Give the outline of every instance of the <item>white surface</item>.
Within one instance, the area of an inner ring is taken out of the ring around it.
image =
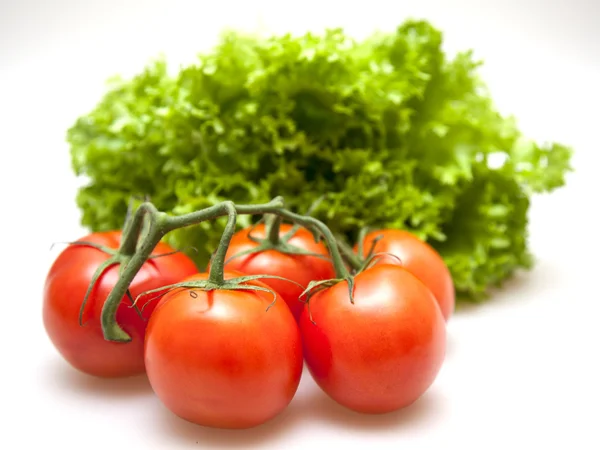
[[[138,448],[313,448],[322,444],[358,448],[462,448],[542,448],[555,443],[559,448],[600,449],[597,429],[600,372],[598,362],[600,295],[597,282],[599,275],[598,196],[600,192],[598,135],[600,95],[599,6],[593,1],[417,2],[356,2],[355,6],[340,6],[338,2],[280,2],[276,8],[263,1],[240,2],[110,1],[15,1],[0,4],[0,187],[3,246],[0,402],[2,417],[0,448]],[[449,325],[449,349],[445,366],[430,391],[414,406],[399,413],[381,417],[361,416],[344,410],[325,398],[306,373],[297,396],[282,416],[267,425],[249,431],[225,432],[200,428],[177,419],[161,406],[143,379],[106,382],[79,375],[62,361],[46,338],[41,321],[41,288],[48,266],[57,253],[48,251],[51,242],[75,239],[82,233],[74,198],[77,182],[71,173],[64,135],[66,128],[99,99],[105,78],[115,73],[132,73],[163,50],[173,61],[183,61],[213,41],[222,25],[280,31],[342,25],[361,36],[377,27],[389,30],[408,16],[428,18],[444,31],[448,49],[473,48],[486,62],[483,73],[501,110],[516,114],[523,129],[533,138],[564,141],[576,147],[576,172],[570,177],[568,187],[549,196],[535,197],[531,212],[531,246],[539,261],[535,270],[513,281],[486,304],[457,312]],[[6,218],[19,213],[23,223],[8,223]]]

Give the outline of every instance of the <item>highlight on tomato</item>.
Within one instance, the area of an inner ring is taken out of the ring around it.
[[[124,296],[117,310],[116,319],[119,325],[131,335],[132,341],[126,344],[106,340],[103,335],[100,318],[104,302],[119,278],[120,268],[118,251],[122,235],[122,231],[110,231],[93,233],[70,245],[60,253],[52,265],[46,278],[43,294],[43,322],[49,338],[58,351],[70,365],[83,372],[100,377],[121,377],[144,373],[143,343],[147,321],[158,301],[147,302],[143,311],[131,307],[134,298],[143,292],[179,281],[197,271],[193,261],[183,254],[176,252],[168,245],[160,243],[154,248],[151,258],[145,262],[129,287],[128,295]],[[88,300],[83,304],[89,287]],[[95,280],[95,274],[100,276]]]
[[[262,224],[242,230],[234,234],[227,252],[225,268],[251,275],[265,274],[278,276],[294,282],[278,279],[264,279],[263,282],[278,292],[290,309],[297,321],[301,313],[304,305],[300,300],[299,296],[311,281],[316,281],[334,278],[335,271],[326,246],[321,242],[316,242],[311,232],[304,228],[294,227],[289,224],[281,224],[277,221],[270,224],[270,227]]]
[[[385,229],[368,232],[361,245],[357,244],[354,248],[355,253],[362,253],[361,257],[366,257],[369,252],[382,255],[376,259],[375,264],[397,264],[402,266],[414,275],[430,289],[436,299],[446,321],[452,316],[455,306],[455,289],[451,274],[448,268],[439,253],[429,244],[407,231],[394,229]]]
[[[186,289],[175,289],[166,294],[156,308],[149,322],[145,345],[145,359],[148,378],[155,393],[168,409],[185,420],[205,426],[220,428],[247,428],[259,425],[275,417],[285,409],[295,395],[301,378],[303,363],[301,338],[297,324],[282,298],[265,283],[255,280],[227,286],[227,280],[244,275],[238,272],[225,272],[223,285],[210,290],[194,288],[194,284],[210,279],[208,274],[193,275],[177,286],[187,285]]]
[[[355,275],[352,288],[346,280],[316,291],[304,308],[299,324],[303,340],[304,356],[310,373],[322,390],[338,403],[357,412],[374,414],[385,413],[409,406],[424,394],[434,381],[443,363],[446,343],[445,321],[430,290],[406,269],[397,265],[379,264]],[[353,299],[350,298],[349,289],[353,291]]]

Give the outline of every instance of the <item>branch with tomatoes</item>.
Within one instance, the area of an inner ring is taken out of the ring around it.
[[[128,219],[122,231],[97,232],[72,243],[56,258],[47,277],[44,294],[44,324],[51,341],[66,360],[82,372],[101,377],[122,377],[146,372],[154,392],[169,409],[182,418],[206,426],[225,428],[246,428],[266,422],[284,410],[297,392],[304,360],[313,378],[323,391],[339,404],[363,413],[385,413],[408,406],[421,397],[434,381],[444,360],[446,340],[445,322],[454,310],[454,289],[450,275],[440,256],[429,245],[403,230],[378,230],[362,233],[354,247],[336,239],[328,227],[316,218],[288,211],[280,197],[262,205],[238,205],[228,201],[182,216],[169,216],[145,201]],[[207,270],[199,274],[191,259],[161,241],[170,231],[214,220],[226,216],[227,224]],[[257,225],[235,232],[238,214],[264,215]]]

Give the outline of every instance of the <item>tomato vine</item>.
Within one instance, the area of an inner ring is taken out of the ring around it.
[[[266,275],[240,277],[224,281],[224,272],[225,258],[229,244],[234,233],[238,214],[271,214],[290,221],[309,230],[317,241],[323,238],[328,245],[336,275],[335,279],[310,283],[304,294],[319,290],[343,280],[348,281],[350,300],[353,301],[353,277],[346,267],[335,238],[330,229],[322,222],[312,217],[294,213],[284,208],[284,203],[282,197],[277,197],[268,203],[256,205],[237,205],[229,200],[210,207],[180,216],[172,216],[160,211],[150,202],[142,203],[125,226],[123,240],[117,256],[121,263],[120,277],[108,296],[102,308],[101,324],[105,339],[109,341],[122,342],[130,342],[130,337],[118,324],[115,317],[120,300],[126,293],[129,285],[143,264],[150,256],[154,248],[166,234],[173,230],[198,224],[205,221],[227,216],[228,222],[212,261],[208,280],[193,282],[193,286],[189,283],[163,287],[162,290],[180,287],[193,287],[207,290],[220,289],[247,289],[244,283],[252,279],[274,277]],[[144,224],[147,229],[145,235],[141,236]]]

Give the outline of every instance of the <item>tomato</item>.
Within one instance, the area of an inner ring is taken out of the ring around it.
[[[220,428],[249,428],[260,424],[276,416],[290,403],[298,387],[302,371],[303,361],[299,329],[291,313],[278,294],[272,308],[266,309],[273,301],[273,295],[267,292],[247,290],[223,290],[205,291],[197,289],[179,290],[168,293],[159,304],[150,319],[146,336],[145,355],[147,374],[152,388],[167,408],[185,420],[205,426]],[[240,273],[225,272],[226,279],[244,275]],[[200,274],[187,279],[192,280],[206,279],[208,274]],[[253,281],[246,284],[267,287],[263,282]]]
[[[391,229],[369,232],[365,238],[363,246],[365,256],[371,247],[373,240],[382,235],[382,238],[375,244],[374,253],[389,253],[395,255],[400,260],[387,256],[382,256],[377,263],[400,264],[422,281],[431,291],[436,299],[446,321],[450,318],[454,310],[455,304],[455,291],[453,281],[449,270],[440,255],[428,244],[407,231]],[[354,252],[358,252],[357,245]]]
[[[314,295],[304,309],[299,324],[303,339],[304,357],[311,374],[317,383],[329,396],[342,405],[359,412],[368,413],[385,413],[405,407],[417,400],[433,383],[444,360],[446,343],[445,322],[432,294],[420,281],[404,268],[394,265],[377,265],[360,273],[355,277],[354,304],[350,302],[347,282],[341,282]]]
[[[269,250],[233,258],[225,266],[226,270],[236,270],[249,275],[265,274],[279,276],[293,281],[306,288],[311,281],[335,278],[335,271],[330,260],[315,256],[297,255],[286,254],[276,250]],[[282,297],[292,312],[295,318],[298,319],[303,308],[303,303],[298,299],[304,289],[297,285],[284,280],[272,279],[265,279],[262,281],[278,292]],[[316,243],[312,234],[304,228],[300,228],[288,242],[289,244],[307,251],[329,258],[328,250],[322,242]],[[251,240],[248,236],[250,229],[245,229],[235,234],[232,239],[227,253],[226,260],[239,253],[258,246],[259,244]],[[263,240],[266,235],[266,226],[258,225],[252,232],[252,236]],[[293,227],[288,224],[282,224],[280,230],[280,237]]]
[[[93,246],[71,245],[62,252],[54,262],[46,278],[43,299],[43,322],[48,335],[60,354],[73,366],[82,372],[101,377],[115,377],[135,375],[144,372],[143,341],[147,321],[158,300],[151,302],[143,311],[143,320],[131,306],[131,300],[125,296],[117,310],[117,321],[132,338],[132,342],[120,343],[106,341],[103,336],[100,321],[101,311],[105,300],[118,280],[119,266],[113,266],[106,270],[97,283],[86,304],[83,315],[83,327],[79,323],[79,311],[95,270],[111,256]],[[194,262],[181,252],[149,260],[144,264],[129,287],[133,298],[145,291],[178,282],[183,278],[197,272]],[[113,249],[117,249],[121,239],[121,231],[92,233],[81,239]],[[154,250],[155,255],[173,252],[172,248],[160,242]],[[140,305],[144,305],[144,299],[140,298]]]

